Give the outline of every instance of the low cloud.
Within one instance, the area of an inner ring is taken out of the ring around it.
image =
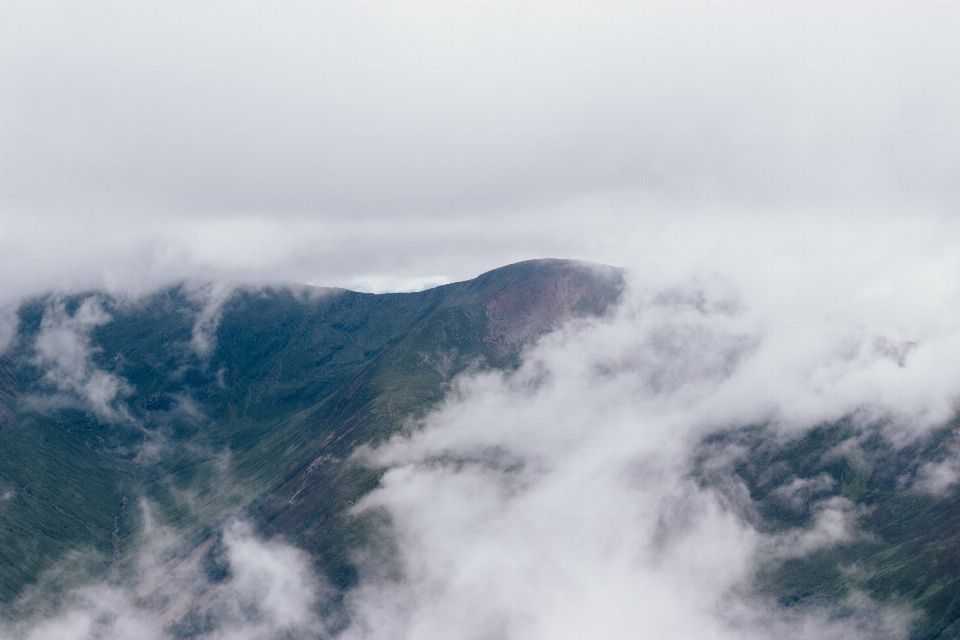
[[[6,304],[0,303],[0,357],[15,343],[19,321],[16,312],[16,306],[8,303]]]
[[[193,326],[190,345],[195,352],[202,358],[209,356],[216,345],[216,332],[222,316],[224,306],[234,292],[236,287],[226,283],[212,283],[191,292],[193,298],[202,305]]]
[[[63,299],[55,298],[49,303],[44,313],[34,346],[36,353],[33,363],[44,370],[44,380],[68,400],[79,400],[84,408],[90,410],[105,422],[118,422],[132,419],[128,411],[118,400],[131,391],[132,387],[123,379],[100,369],[93,363],[90,333],[93,328],[111,321],[111,316],[103,310],[101,301],[95,296],[89,296],[70,315]],[[36,398],[40,402],[58,402],[57,398]]]
[[[561,5],[364,3],[76,3],[52,1],[4,5],[3,163],[0,306],[41,292],[98,289],[135,295],[178,281],[293,281],[374,291],[419,289],[530,257],[572,257],[632,268],[633,295],[613,319],[579,324],[543,339],[516,374],[468,375],[418,433],[366,454],[388,472],[361,508],[383,508],[394,519],[402,578],[370,569],[348,600],[355,618],[347,637],[586,637],[637,631],[656,637],[899,637],[910,620],[854,593],[841,620],[833,610],[788,612],[740,591],[753,566],[790,539],[812,548],[859,536],[848,503],[817,501],[812,525],[777,538],[754,529],[730,500],[691,482],[687,460],[698,437],[731,426],[766,424],[784,439],[839,416],[884,426],[887,439],[906,444],[956,414],[960,389],[960,266],[958,206],[957,4],[931,2],[853,3],[565,3]],[[221,609],[201,636],[264,637],[322,634],[304,602],[325,597],[295,550],[241,531],[223,535],[238,592],[221,586]],[[35,356],[57,401],[78,403],[108,421],[124,420],[127,382],[94,366],[89,333],[109,318],[95,297],[72,313],[55,300],[44,315]],[[75,606],[4,633],[13,637],[165,637],[169,630],[118,584],[78,591]],[[229,285],[196,287],[199,307],[190,345],[200,357],[211,353]],[[946,459],[920,468],[916,487],[939,494],[954,490],[960,466]],[[15,317],[0,310],[0,352],[15,339]],[[785,503],[817,495],[814,480],[784,489]]]
[[[417,277],[407,277],[385,274],[373,274],[375,275],[358,276],[348,283],[347,288],[356,291],[368,293],[401,292],[417,292],[451,283],[448,277],[440,275]]]
[[[814,520],[811,526],[775,537],[773,541],[773,555],[778,558],[801,558],[812,552],[827,548],[862,537],[857,530],[856,517],[862,513],[851,501],[839,496],[835,496],[813,505]]]
[[[960,480],[960,446],[954,443],[946,448],[946,456],[939,460],[926,462],[919,468],[913,485],[917,490],[939,496],[944,496],[955,491]]]
[[[665,638],[745,638],[906,637],[912,615],[854,593],[833,609],[786,610],[750,592],[750,580],[762,563],[800,556],[859,538],[856,506],[842,496],[814,502],[809,523],[774,534],[757,529],[742,515],[747,495],[704,488],[691,476],[691,448],[702,436],[759,418],[773,425],[772,437],[783,437],[859,411],[907,425],[907,432],[943,424],[942,399],[920,391],[910,398],[903,380],[932,374],[922,341],[902,360],[872,346],[893,327],[870,317],[849,318],[801,349],[787,350],[765,315],[706,277],[653,288],[636,276],[630,296],[614,318],[573,326],[540,340],[517,372],[472,374],[461,379],[444,406],[424,421],[423,429],[361,455],[387,469],[382,484],[357,509],[384,509],[393,517],[402,567],[400,578],[370,580],[350,595],[356,622],[346,638],[420,637],[506,638],[619,637],[642,634]],[[830,488],[831,479],[813,478],[783,488],[786,502]],[[953,330],[928,337],[933,343],[954,344],[959,336]],[[869,346],[852,358],[841,354],[850,341]]]
[[[140,543],[135,576],[123,582],[96,583],[70,590],[51,603],[44,589],[32,588],[7,612],[7,622],[0,626],[0,639],[9,640],[166,640],[185,637],[209,640],[317,639],[329,636],[319,607],[326,595],[322,584],[311,571],[308,558],[296,548],[254,536],[249,524],[233,520],[215,537],[184,555],[184,539],[172,530],[152,526]],[[47,580],[62,580],[61,576],[47,576]]]
[[[813,497],[827,492],[835,486],[836,482],[830,475],[824,473],[814,478],[796,478],[787,485],[780,486],[772,492],[772,498],[777,505],[785,507],[797,513],[805,512]]]
[[[111,638],[138,624],[160,639],[189,623],[200,637],[317,637],[329,632],[351,640],[385,638],[551,638],[648,634],[665,638],[905,638],[915,614],[853,593],[834,605],[787,610],[752,589],[755,572],[766,564],[862,539],[856,507],[845,498],[827,498],[834,482],[824,476],[797,480],[776,490],[770,499],[807,509],[806,523],[772,532],[758,526],[749,494],[742,486],[707,486],[696,480],[694,456],[703,436],[746,424],[767,424],[772,438],[790,438],[824,422],[853,416],[855,423],[883,425],[883,434],[898,444],[912,441],[954,416],[960,327],[955,279],[930,284],[925,278],[954,259],[946,246],[913,260],[909,269],[887,263],[861,234],[861,261],[842,273],[829,269],[830,259],[793,263],[783,248],[789,235],[767,235],[767,250],[778,251],[779,271],[758,272],[756,254],[721,254],[722,273],[675,261],[654,269],[650,260],[635,263],[624,302],[609,318],[576,321],[543,338],[525,353],[522,366],[514,372],[472,372],[457,379],[445,402],[416,428],[358,456],[386,470],[381,486],[355,507],[389,515],[391,543],[358,553],[359,583],[339,602],[311,572],[309,558],[280,541],[262,541],[239,526],[223,533],[223,583],[197,576],[189,561],[144,573],[137,586],[106,585],[78,592],[76,605],[17,628],[21,638],[62,627]],[[45,330],[64,355],[47,363],[65,380],[86,379],[84,329],[107,318],[93,300],[72,315],[53,311]],[[723,450],[711,468],[722,474],[737,451]],[[898,235],[902,248],[929,246],[908,233]],[[938,299],[910,298],[932,286],[944,289]],[[857,451],[852,440],[834,451],[852,460]],[[919,300],[915,315],[899,313],[904,300]],[[197,326],[211,332],[217,313],[209,312]],[[190,594],[180,605],[156,594]],[[859,232],[855,227],[836,227],[836,237]]]

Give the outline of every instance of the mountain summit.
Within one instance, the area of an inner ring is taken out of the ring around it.
[[[130,620],[148,619],[155,637],[229,637],[230,630],[215,618],[229,607],[238,621],[258,623],[258,599],[280,583],[305,594],[301,607],[324,629],[257,637],[327,637],[371,618],[391,635],[396,625],[376,607],[393,597],[401,619],[410,607],[396,589],[412,589],[430,605],[440,575],[450,596],[471,610],[481,605],[464,583],[483,575],[493,590],[537,590],[559,565],[571,571],[570,594],[607,580],[605,570],[634,570],[626,597],[642,597],[676,578],[711,597],[782,620],[835,623],[859,636],[943,640],[960,636],[960,416],[910,435],[895,414],[865,411],[786,429],[774,418],[748,425],[725,417],[703,418],[722,405],[712,393],[736,388],[737,412],[764,384],[740,385],[735,371],[754,362],[763,336],[743,333],[742,308],[722,288],[716,296],[698,282],[647,295],[638,313],[612,313],[625,295],[624,274],[616,268],[565,260],[534,260],[502,267],[470,280],[415,293],[371,294],[303,286],[237,286],[185,283],[132,301],[99,292],[38,297],[19,306],[16,337],[0,359],[0,624],[24,625],[24,610],[57,611],[58,593],[79,599],[61,609],[113,616],[82,592],[117,597]],[[877,338],[862,349],[889,371],[907,368],[917,344]],[[524,362],[529,346],[568,323],[576,339],[551,341]],[[727,586],[709,586],[714,557],[727,562]],[[700,539],[710,562],[685,564]],[[613,599],[611,614],[632,614],[634,601]],[[291,569],[261,580],[264,563]],[[677,576],[661,569],[660,562],[681,562]],[[595,554],[596,565],[582,565],[581,551]],[[538,569],[519,577],[511,563]],[[713,545],[724,526],[732,539]],[[651,553],[653,570],[635,556]],[[358,601],[375,608],[358,615]]]

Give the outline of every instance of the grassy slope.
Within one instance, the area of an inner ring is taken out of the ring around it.
[[[492,272],[453,290],[444,303],[370,364],[355,380],[321,404],[277,430],[273,438],[295,440],[289,433],[308,434],[312,444],[302,450],[310,453],[254,510],[266,534],[284,534],[312,553],[323,570],[340,586],[348,586],[355,578],[352,555],[358,543],[367,539],[371,523],[348,517],[345,511],[378,482],[378,473],[345,460],[359,443],[378,443],[402,427],[409,416],[418,417],[443,398],[448,381],[471,365],[509,368],[519,363],[519,348],[526,342],[510,343],[489,316],[493,307],[510,317],[509,327],[529,327],[529,339],[556,325],[557,318],[600,314],[620,295],[620,281],[588,272],[574,271],[543,263],[535,265],[516,265]],[[278,454],[284,447],[269,441]],[[265,454],[256,459],[277,457]]]
[[[515,264],[468,281],[414,294],[375,295],[338,291],[241,290],[226,303],[212,354],[202,359],[188,346],[200,305],[178,287],[133,304],[104,302],[114,320],[91,331],[92,357],[98,367],[126,379],[134,389],[124,401],[134,419],[133,423],[105,424],[79,406],[36,410],[26,400],[51,393],[33,361],[32,345],[49,300],[39,299],[22,306],[19,344],[0,361],[0,600],[8,601],[55,560],[74,549],[93,550],[103,572],[132,545],[137,525],[135,499],[144,495],[159,507],[159,516],[202,538],[221,516],[240,508],[250,510],[265,533],[284,535],[312,553],[320,567],[343,587],[354,582],[353,552],[376,524],[347,517],[347,508],[378,483],[377,473],[345,461],[358,444],[380,441],[440,401],[452,376],[470,366],[514,367],[522,344],[566,316],[599,313],[619,294],[618,282],[558,262]],[[956,423],[911,446],[895,450],[876,434],[841,423],[816,429],[795,440],[781,443],[762,427],[729,431],[704,442],[698,473],[704,483],[728,487],[731,474],[742,482],[751,498],[746,514],[761,528],[772,531],[812,524],[814,501],[844,495],[862,509],[858,524],[867,537],[761,569],[759,585],[789,607],[840,601],[859,589],[883,601],[918,607],[924,614],[913,635],[926,639],[960,636],[960,499],[955,494],[937,497],[908,488],[923,462],[951,456],[960,428]],[[776,491],[798,478],[817,479],[825,474],[833,484],[807,495],[800,509],[785,504]],[[707,464],[719,448],[739,449],[734,466],[718,471]],[[67,299],[67,312],[75,310],[85,295]]]
[[[751,498],[749,508],[758,527],[771,531],[811,525],[816,512],[810,508],[817,502],[839,495],[853,502],[859,510],[858,526],[863,535],[854,540],[820,550],[808,556],[770,564],[760,570],[760,587],[787,606],[802,607],[827,602],[841,602],[858,590],[892,606],[918,609],[922,614],[911,635],[918,639],[948,638],[960,627],[960,500],[955,491],[939,497],[917,489],[913,481],[924,463],[953,456],[960,434],[960,420],[908,446],[896,449],[876,429],[857,429],[849,422],[825,425],[789,442],[780,442],[765,428],[742,429],[710,438],[705,442],[700,463],[706,463],[717,448],[742,447],[730,471],[744,483]],[[791,506],[777,490],[799,479],[826,478],[831,479],[805,498],[801,507]],[[724,473],[699,467],[703,482],[723,486]]]
[[[91,359],[98,368],[127,380],[133,390],[122,401],[133,419],[106,424],[81,406],[40,408],[30,398],[49,398],[52,391],[34,360],[33,343],[51,299],[33,300],[20,309],[20,340],[1,362],[0,401],[12,414],[0,413],[0,600],[9,600],[55,560],[74,548],[98,551],[101,571],[125,556],[137,527],[136,498],[147,497],[157,508],[156,516],[200,539],[219,518],[239,508],[253,509],[266,531],[286,535],[314,553],[322,567],[343,585],[351,581],[349,550],[364,528],[343,517],[344,508],[376,484],[376,473],[340,463],[358,443],[380,440],[440,400],[451,377],[471,363],[511,367],[525,341],[555,326],[561,317],[600,312],[619,295],[620,281],[558,260],[516,264],[468,281],[413,294],[372,295],[336,290],[239,290],[225,304],[212,353],[200,358],[190,347],[193,325],[202,307],[180,286],[132,304],[102,300],[113,320],[90,330]],[[487,326],[491,299],[501,300],[495,328]],[[72,314],[88,294],[66,299],[66,311]],[[523,329],[520,340],[504,332],[515,325]]]

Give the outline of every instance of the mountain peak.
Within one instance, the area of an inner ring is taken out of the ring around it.
[[[453,377],[470,368],[511,368],[519,363],[523,347],[572,318],[603,315],[620,297],[624,279],[618,269],[578,261],[548,259],[521,262],[489,271],[474,279],[413,293],[369,294],[338,289],[305,292],[293,287],[211,287],[207,296],[182,286],[130,302],[92,292],[57,302],[54,298],[29,301],[21,309],[20,336],[0,361],[0,480],[6,500],[0,506],[11,525],[0,532],[0,599],[11,599],[70,549],[96,550],[106,559],[103,569],[124,570],[116,561],[136,542],[144,525],[136,510],[123,508],[134,495],[153,505],[155,518],[199,540],[207,539],[216,522],[239,508],[253,515],[263,533],[284,537],[308,551],[337,585],[351,584],[352,561],[340,546],[354,526],[347,507],[377,485],[377,474],[345,463],[359,445],[381,442],[442,401]],[[79,309],[97,308],[96,322],[83,322]],[[69,346],[69,353],[42,355],[53,345]],[[184,493],[199,496],[188,509],[181,503]]]

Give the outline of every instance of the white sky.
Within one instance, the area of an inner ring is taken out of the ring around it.
[[[938,221],[957,212],[960,156],[960,5],[955,2],[334,2],[2,1],[0,15],[0,274],[3,300],[53,287],[102,286],[139,289],[183,277],[283,280],[396,290],[475,276],[486,269],[529,257],[575,257],[622,265],[661,246],[661,237],[696,236],[705,219],[805,220],[812,211],[830,211],[832,217],[875,211],[905,221],[919,212]],[[743,235],[728,234],[724,251],[737,253]]]

